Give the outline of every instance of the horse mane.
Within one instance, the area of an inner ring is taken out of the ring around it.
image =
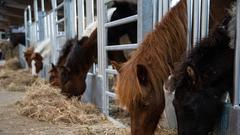
[[[60,53],[60,55],[58,59],[57,66],[61,66],[64,65],[65,62],[67,57],[71,50],[73,46],[74,42],[78,41],[77,40],[77,35],[75,38],[67,40],[64,45]]]
[[[167,78],[170,73],[168,66],[168,64],[172,64],[179,61],[181,56],[185,50],[186,46],[187,24],[187,13],[186,0],[182,0],[166,14],[160,23],[156,25],[155,30],[147,35],[144,40],[139,47],[133,54],[130,60],[123,64],[119,72],[120,72],[117,80],[116,91],[121,106],[125,106],[129,109],[132,103],[133,103],[139,99],[142,99],[144,96],[142,89],[138,81],[137,74],[137,65],[140,64],[144,65],[147,69],[149,76],[151,84],[156,94],[160,98],[164,98],[161,95],[163,87],[163,83]]]
[[[218,26],[215,30],[211,32],[208,36],[197,43],[195,48],[191,50],[187,56],[182,58],[181,62],[176,66],[173,75],[174,73],[174,78],[178,78],[174,80],[176,82],[172,85],[178,85],[178,83],[182,80],[181,78],[185,77],[185,73],[187,66],[192,66],[190,67],[196,69],[197,66],[206,65],[206,63],[200,63],[200,61],[204,58],[206,58],[205,62],[210,62],[206,59],[208,59],[212,58],[214,54],[219,54],[219,50],[226,50],[224,51],[231,50],[235,50],[230,48],[229,44],[231,40],[231,39],[228,34],[227,28],[224,26]],[[196,74],[201,76],[203,74]],[[228,22],[231,23],[231,22],[232,21]],[[203,68],[202,66],[201,70]],[[209,69],[211,68],[209,67],[208,67]]]
[[[95,29],[92,34],[91,34],[89,38],[85,37],[84,37],[79,41],[74,43],[74,45],[70,52],[66,61],[65,66],[66,67],[70,68],[72,73],[79,73],[85,69],[90,69],[90,68],[94,62],[97,56],[97,29]]]

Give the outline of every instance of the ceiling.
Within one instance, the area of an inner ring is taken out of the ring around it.
[[[24,10],[28,5],[32,5],[30,6],[33,7],[33,1],[35,0],[0,0],[0,30],[6,30],[11,26],[23,26],[24,22]],[[45,7],[47,11],[50,10],[51,6],[51,0],[44,0],[45,2]],[[39,8],[37,9],[40,9],[41,5],[40,0],[38,0],[38,4]],[[32,10],[33,12],[33,9]],[[33,13],[32,14],[33,16]]]

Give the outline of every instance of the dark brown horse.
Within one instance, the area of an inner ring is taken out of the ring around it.
[[[156,128],[160,118],[165,106],[165,102],[163,88],[163,83],[167,78],[170,73],[168,66],[168,64],[172,64],[180,60],[180,56],[184,53],[186,46],[187,24],[187,19],[186,0],[182,0],[166,14],[160,23],[156,25],[156,29],[152,32],[148,34],[138,49],[136,50],[128,61],[120,65],[114,62],[113,62],[115,66],[119,73],[117,80],[116,90],[117,96],[121,105],[127,108],[130,113],[131,117],[131,133],[134,135],[152,135]]]
[[[229,43],[230,39],[225,26],[220,26],[222,27],[217,28],[215,32],[205,39],[198,44],[183,61],[173,74],[171,91],[175,91],[175,96],[173,102],[176,111],[178,124],[178,135],[208,135],[213,133],[215,125],[219,120],[221,116],[223,111],[223,107],[224,103],[222,99],[224,95],[227,91],[232,95],[233,85],[233,72],[234,54],[234,50],[229,47]]]
[[[49,80],[49,81],[52,86],[60,86],[59,70],[58,72],[59,67],[64,66],[65,63],[68,55],[72,48],[74,43],[77,42],[77,37],[76,37],[73,39],[67,40],[62,49],[60,53],[60,55],[57,63],[56,66],[52,63],[52,68],[49,72],[50,75]]]
[[[19,44],[19,43],[25,46],[25,33],[10,33],[10,41],[14,48],[15,47]]]
[[[76,43],[73,48],[70,52],[66,61],[64,65],[60,70],[60,76],[62,92],[69,96],[69,97],[74,96],[81,96],[85,90],[86,86],[85,80],[87,75],[88,70],[90,69],[92,64],[97,60],[97,29],[95,29],[95,31],[90,35],[89,39],[84,40],[84,42],[78,42],[78,46]],[[126,34],[130,37],[131,42],[137,42],[136,37],[137,25],[135,21],[134,23],[126,24],[119,26],[111,28],[109,28],[108,33],[109,37],[108,38],[108,45],[118,45],[120,42],[120,37]],[[113,13],[111,20],[115,20],[135,14],[136,14],[136,5],[125,2],[116,2],[114,6],[116,6],[116,10]],[[114,51],[108,53],[108,59],[120,62],[122,62],[126,61],[126,59],[123,53],[123,51]]]
[[[89,38],[88,37],[84,37],[79,41],[74,42],[74,45],[71,50],[64,65],[65,66],[60,67],[60,85],[62,90],[61,92],[67,96],[69,97],[74,96],[81,96],[84,92],[86,88],[86,84],[85,81],[87,73],[90,68],[94,62],[97,56],[97,46],[95,45],[97,42],[97,31],[95,28],[95,31],[91,34]]]

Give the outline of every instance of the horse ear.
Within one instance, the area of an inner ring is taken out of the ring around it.
[[[137,74],[138,80],[140,84],[140,85],[145,86],[147,86],[149,79],[149,77],[147,69],[144,65],[138,64],[137,67]]]
[[[115,61],[111,61],[111,63],[114,69],[116,69],[119,73],[122,66],[122,63],[119,63]]]
[[[196,74],[194,70],[191,66],[188,66],[186,69],[186,73],[187,71],[188,76],[192,78],[193,84],[197,83],[196,82]]]
[[[56,68],[54,64],[52,63],[51,62],[52,69],[55,69]]]

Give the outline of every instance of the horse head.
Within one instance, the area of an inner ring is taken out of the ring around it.
[[[60,86],[59,71],[58,67],[56,66],[52,63],[51,66],[52,64],[52,68],[49,72],[50,76],[49,78],[49,81],[52,86]]]
[[[152,79],[153,74],[152,73],[145,65],[141,64],[137,64],[136,67],[136,73],[132,73],[136,75],[136,78],[132,76],[131,79],[137,81],[132,81],[128,82],[124,81],[125,79],[125,75],[124,70],[128,70],[124,68],[124,64],[119,65],[115,62],[112,62],[114,67],[118,70],[119,74],[117,78],[117,80],[116,91],[118,96],[124,95],[126,97],[119,97],[117,98],[121,99],[121,104],[125,106],[129,112],[131,117],[131,131],[132,135],[150,135],[154,134],[154,132],[159,121],[162,111],[163,113],[164,105],[165,105],[163,92],[161,93],[160,91],[156,90],[156,85]],[[123,82],[125,86],[121,87],[122,91],[118,91],[119,85],[123,85]],[[131,87],[132,91],[124,91],[124,88],[128,89],[130,89],[126,87]],[[126,92],[126,94],[119,94],[122,92]],[[118,82],[122,82],[121,84]]]
[[[38,53],[33,53],[31,57],[32,69],[32,73],[34,76],[38,76],[37,75],[43,68],[43,57]]]
[[[74,73],[70,68],[63,66],[61,66],[60,69],[59,73],[60,75],[60,83],[61,81],[60,85],[62,89],[63,90],[61,92],[65,95],[69,97],[74,96],[78,96],[78,97],[82,95],[84,92],[86,88],[86,84],[85,80],[86,76],[79,75]]]
[[[34,51],[34,48],[33,47],[29,47],[29,49],[28,47],[24,53],[24,56],[26,61],[29,68],[31,68],[31,61],[32,61],[31,57]]]
[[[233,85],[233,68],[234,50],[229,48],[229,39],[226,33],[223,29],[219,29],[205,39],[199,43],[198,47],[194,48],[187,57],[182,63],[176,70],[174,74],[173,85],[174,90],[175,88],[175,96],[173,102],[175,109],[177,117],[178,125],[178,135],[208,135],[213,133],[216,124],[220,118],[222,114],[223,104],[222,98],[227,91],[229,91],[231,96]]]

